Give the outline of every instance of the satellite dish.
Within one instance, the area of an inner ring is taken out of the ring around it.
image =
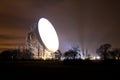
[[[54,52],[58,50],[59,44],[58,37],[54,27],[53,26],[47,19],[43,18],[41,18],[38,22],[38,32],[43,45],[43,47],[44,45],[46,49],[52,52]]]

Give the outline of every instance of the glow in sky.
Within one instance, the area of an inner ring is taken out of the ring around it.
[[[8,49],[10,48],[14,48],[19,45],[24,45],[25,43],[26,34],[28,31],[30,26],[35,22],[37,22],[39,17],[44,17],[50,20],[54,26],[57,31],[57,35],[59,36],[59,50],[63,53],[68,50],[77,45],[79,46],[81,50],[83,49],[87,49],[89,53],[93,54],[95,53],[96,55],[96,50],[100,45],[105,43],[109,43],[115,48],[120,48],[120,35],[119,37],[120,31],[120,0],[11,0],[11,2],[10,2],[6,0],[2,0],[0,4],[0,50]]]

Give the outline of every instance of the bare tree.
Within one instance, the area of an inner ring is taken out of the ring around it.
[[[67,59],[76,59],[78,56],[81,57],[80,51],[78,47],[73,47],[73,48],[69,50],[64,53],[64,57]]]
[[[113,59],[120,60],[120,48],[114,48],[110,53],[111,59]]]
[[[107,44],[102,44],[96,51],[96,52],[101,58],[105,60],[105,59],[109,59],[108,55],[109,55],[110,50],[109,49],[111,48],[111,44],[105,43]]]

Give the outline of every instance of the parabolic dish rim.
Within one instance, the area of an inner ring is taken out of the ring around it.
[[[45,47],[46,49],[52,52],[53,52],[57,51],[59,46],[59,42],[57,34],[55,29],[53,25],[52,25],[50,21],[45,18],[40,18],[38,22],[38,32],[41,39],[42,43]]]

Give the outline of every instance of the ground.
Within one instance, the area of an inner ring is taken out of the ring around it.
[[[114,79],[120,76],[116,76],[119,74],[120,70],[120,61],[110,60],[102,61],[98,61],[82,60],[69,60],[63,61],[47,60],[48,61],[40,60],[8,60],[4,61],[0,61],[0,71],[3,76],[10,76],[10,78],[16,78],[37,79],[56,79],[54,80],[62,79],[60,80],[69,79],[81,79],[79,78],[86,79],[98,79],[96,78],[102,79],[107,78]],[[7,78],[9,77],[5,77],[3,78]]]

